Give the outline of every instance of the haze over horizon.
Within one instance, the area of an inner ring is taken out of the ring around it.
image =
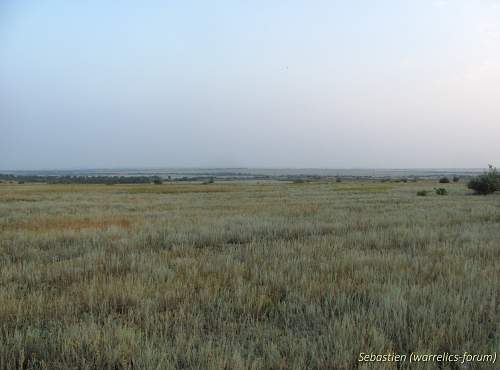
[[[484,168],[489,163],[500,165],[500,13],[500,0],[414,1],[381,0],[376,6],[370,1],[274,1],[233,1],[195,2],[150,1],[142,5],[128,0],[118,3],[93,0],[78,2],[25,0],[0,3],[0,170],[23,170],[89,168],[187,167],[322,168]]]

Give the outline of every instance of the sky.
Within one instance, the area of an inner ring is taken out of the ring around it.
[[[159,167],[408,168],[476,168],[500,163],[500,0],[377,0],[325,1],[265,0],[200,1],[16,0],[0,0],[0,170]]]

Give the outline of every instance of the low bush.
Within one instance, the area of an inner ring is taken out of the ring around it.
[[[485,195],[493,193],[500,189],[500,174],[495,167],[489,164],[489,171],[482,174],[471,179],[468,183],[468,188],[472,190],[477,194]]]
[[[453,182],[456,182],[454,183],[459,182],[460,178],[458,176],[454,176],[453,178]]]
[[[450,183],[450,181],[447,177],[443,177],[439,179],[439,183]]]
[[[436,194],[439,195],[448,195],[448,193],[446,189],[444,188],[434,188]]]
[[[427,196],[429,192],[428,190],[421,190],[417,191],[417,196]]]

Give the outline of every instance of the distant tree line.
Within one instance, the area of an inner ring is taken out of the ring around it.
[[[162,183],[162,179],[157,176],[60,176],[52,175],[48,176],[34,175],[22,175],[0,174],[0,180],[5,181],[13,181],[21,183],[38,183],[61,184],[137,184]]]

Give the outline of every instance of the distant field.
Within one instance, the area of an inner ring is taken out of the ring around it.
[[[293,169],[281,168],[148,168],[129,169],[92,169],[24,171],[6,171],[14,175],[47,176],[155,176],[175,179],[203,177],[216,177],[220,179],[228,178],[248,180],[254,178],[284,179],[288,178],[317,176],[322,177],[334,177],[339,176],[349,178],[365,178],[370,177],[378,179],[383,178],[396,178],[409,177],[432,178],[457,175],[463,177],[474,176],[484,171],[484,168],[476,168],[414,169],[349,169],[297,168]]]
[[[172,182],[161,185],[82,185],[0,184],[0,369],[397,369],[395,363],[359,364],[359,353],[464,353],[488,354],[500,351],[500,194],[473,197],[463,182],[442,185],[430,179],[416,182],[325,181],[297,183],[281,181],[237,181],[209,184]],[[495,365],[475,362],[466,365],[426,363],[412,364],[411,369],[498,369],[499,359]],[[450,195],[416,196],[418,190],[445,187]]]

